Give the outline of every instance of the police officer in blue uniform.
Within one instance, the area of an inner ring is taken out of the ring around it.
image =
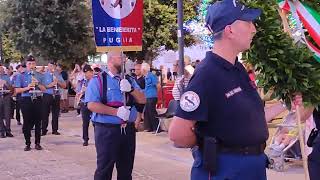
[[[78,94],[80,97],[80,102],[79,104],[81,112],[83,124],[82,123],[83,139],[83,146],[88,146],[89,136],[89,131],[88,133],[89,128],[90,120],[92,112],[88,109],[87,105],[85,102],[85,92],[90,80],[93,78],[94,74],[93,70],[90,65],[85,65],[82,70],[83,70],[84,74],[84,79],[81,80],[78,84],[77,90],[75,91],[79,92]]]
[[[14,103],[16,111],[16,117],[17,123],[18,125],[22,125],[21,121],[20,110],[21,110],[20,105],[21,93],[17,94],[15,94],[15,103]],[[20,74],[24,72],[25,64],[19,64],[18,66],[17,64],[16,71],[17,69],[17,74],[14,75],[12,79],[12,83],[14,87],[15,84],[18,76],[18,74]]]
[[[0,137],[2,138],[9,137],[13,137],[12,133],[11,132],[11,117],[10,119],[11,111],[11,97],[12,85],[9,76],[5,74],[4,69],[4,68],[1,64],[0,67]]]
[[[223,0],[209,6],[206,19],[207,26],[214,36],[215,42],[212,51],[207,52],[205,59],[198,66],[185,92],[181,97],[180,104],[176,112],[176,116],[171,123],[169,130],[169,136],[176,146],[180,147],[191,148],[194,159],[191,175],[191,180],[223,180],[228,179],[251,180],[266,180],[266,174],[267,158],[264,153],[268,132],[266,121],[270,121],[273,117],[287,109],[280,102],[271,107],[265,109],[262,101],[257,92],[256,87],[251,81],[245,69],[242,64],[238,62],[237,57],[239,53],[249,49],[252,39],[256,32],[253,22],[262,12],[258,9],[251,9],[234,0]]]
[[[58,122],[60,111],[60,88],[64,88],[66,87],[66,83],[63,79],[61,74],[60,74],[56,71],[56,67],[57,65],[55,61],[52,61],[48,63],[48,70],[43,75],[43,82],[46,89],[46,90],[43,94],[43,109],[42,130],[42,136],[46,135],[48,130],[47,131],[49,119],[50,110],[52,113],[52,134],[57,135],[61,135],[58,131]]]
[[[310,180],[318,180],[320,177],[320,133],[318,132],[314,135],[313,140],[314,138],[312,145],[313,149],[311,153],[308,157],[308,164]],[[319,110],[315,109],[313,113],[314,123],[315,121],[316,127],[316,131],[319,131],[320,129],[320,114]]]
[[[26,151],[31,151],[31,130],[35,125],[35,149],[42,150],[40,143],[41,135],[41,122],[42,114],[41,116],[42,102],[42,92],[46,90],[43,84],[43,79],[42,74],[35,71],[36,65],[35,58],[32,56],[28,56],[26,59],[26,71],[23,73],[18,75],[15,84],[15,89],[16,93],[21,93],[21,101],[20,99],[22,113],[24,122],[23,125],[23,135],[24,133],[26,147],[23,149]]]
[[[138,103],[145,103],[145,99],[144,95],[140,90],[134,79],[130,77],[127,79],[120,79],[119,75],[121,72],[122,61],[120,52],[108,52],[108,72],[97,76],[91,79],[85,93],[85,101],[87,104],[89,110],[93,112],[91,120],[92,119],[94,126],[95,141],[97,156],[97,168],[94,175],[94,180],[111,180],[114,164],[116,164],[118,180],[131,180],[135,153],[136,135],[134,124],[137,112],[132,103],[124,105],[123,101],[124,97],[122,93],[125,92],[127,97],[132,98]]]

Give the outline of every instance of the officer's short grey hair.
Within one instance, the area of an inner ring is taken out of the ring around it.
[[[150,65],[147,63],[142,63],[141,65],[141,69],[146,71],[149,72],[150,70]]]

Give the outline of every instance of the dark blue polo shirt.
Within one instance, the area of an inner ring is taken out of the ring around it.
[[[264,143],[268,137],[268,131],[265,116],[263,103],[242,64],[237,61],[234,65],[217,55],[211,52],[207,52],[206,57],[198,66],[182,98],[179,106],[175,115],[185,119],[197,121],[197,129],[202,135],[206,136],[217,137],[224,144],[230,146],[237,146],[256,145]],[[197,107],[197,101],[199,101],[198,105]]]

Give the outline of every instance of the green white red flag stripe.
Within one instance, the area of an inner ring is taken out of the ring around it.
[[[305,4],[300,2],[300,1],[281,0],[277,0],[279,7],[284,10],[292,12],[297,22],[298,23],[302,23],[307,30],[311,37],[316,43],[319,47],[320,45],[320,14]],[[303,37],[305,40],[308,47],[314,54],[315,59],[319,62],[320,62],[320,50],[314,45]],[[299,17],[296,16],[298,15]]]
[[[287,0],[277,0],[278,4],[280,8],[286,10],[286,11],[290,11],[290,7]]]
[[[320,22],[319,24],[320,19],[317,20],[315,16],[313,16],[313,14],[318,14],[315,12],[314,11],[312,15],[303,4],[298,1],[296,1],[296,4],[297,12],[301,20],[305,27],[308,31],[310,35],[319,46],[320,44]]]
[[[306,40],[306,43],[309,48],[315,55],[314,56],[317,61],[320,62],[320,49],[319,49],[310,42],[311,41]]]

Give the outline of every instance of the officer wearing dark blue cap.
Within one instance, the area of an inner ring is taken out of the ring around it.
[[[83,136],[82,136],[84,141],[83,144],[83,146],[88,146],[89,136],[89,126],[92,113],[88,108],[86,103],[85,102],[85,92],[90,80],[91,80],[94,75],[94,71],[91,67],[91,66],[87,64],[83,67],[84,79],[81,80],[78,84],[76,89],[77,95],[77,96],[81,96],[79,97],[80,101],[79,104],[81,112],[83,124],[82,125]],[[99,70],[101,69],[99,68],[98,68]]]
[[[14,105],[16,110],[16,117],[17,123],[18,125],[22,125],[21,123],[20,108],[21,110],[20,105],[21,93],[17,94],[15,92],[14,96],[15,94],[15,101]],[[13,86],[14,86],[17,80],[18,75],[23,73],[24,71],[25,65],[20,64],[16,66],[17,73],[13,76],[12,81]]]
[[[42,115],[41,117],[42,101],[42,94],[41,92],[46,90],[43,84],[43,76],[39,73],[35,71],[36,65],[35,58],[32,56],[28,56],[26,59],[26,71],[21,74],[18,74],[17,79],[15,82],[15,90],[17,94],[21,92],[21,99],[20,101],[21,105],[21,109],[23,117],[23,135],[24,133],[26,147],[23,149],[26,151],[31,151],[31,130],[35,125],[35,149],[42,150],[40,143],[41,135],[41,121]]]
[[[256,31],[253,21],[259,17],[261,10],[248,8],[237,1],[233,0],[223,0],[215,3],[208,8],[206,20],[207,26],[214,36],[215,42],[213,49],[207,53],[205,58],[197,68],[189,84],[181,98],[179,107],[169,129],[169,136],[176,146],[181,147],[190,147],[194,158],[194,162],[191,173],[191,180],[206,180],[210,179],[219,180],[231,179],[248,180],[266,180],[266,174],[267,158],[264,152],[266,140],[268,139],[268,131],[266,121],[270,121],[273,117],[287,109],[280,102],[271,107],[265,109],[262,100],[257,92],[256,87],[251,81],[244,67],[237,59],[238,54],[250,48],[251,43]]]

